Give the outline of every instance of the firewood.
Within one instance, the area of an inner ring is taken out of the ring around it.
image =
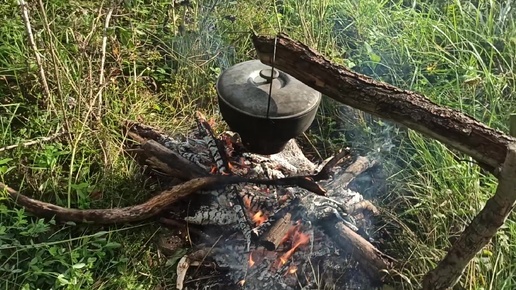
[[[449,146],[473,157],[481,165],[495,175],[498,175],[498,170],[504,162],[509,142],[516,142],[516,138],[508,136],[497,130],[493,129],[470,117],[456,110],[440,106],[419,94],[398,88],[352,71],[341,65],[333,63],[322,55],[301,42],[295,41],[284,34],[280,34],[276,37],[258,36],[253,36],[253,43],[259,58],[264,64],[271,65],[274,58],[274,66],[327,96],[339,102],[387,120],[391,120],[438,140]]]
[[[293,225],[292,213],[287,212],[284,216],[277,220],[267,233],[260,238],[259,244],[265,248],[266,250],[273,251],[277,249],[279,245],[283,242],[284,237],[285,237],[289,230]]]
[[[287,213],[291,213],[295,208],[299,207],[300,202],[300,198],[294,198],[289,202],[285,204],[280,208],[272,215],[268,219],[267,221],[255,228],[251,232],[253,240],[258,240],[264,236],[266,240],[270,238],[276,242],[276,237],[269,237],[269,233],[272,229],[276,227],[276,224],[281,224],[285,222],[284,219]],[[272,246],[264,239],[265,244],[269,247]],[[279,234],[279,230],[275,232]],[[275,249],[277,246],[275,243]],[[280,227],[280,225],[277,226]]]
[[[337,177],[335,182],[343,187],[347,187],[357,176],[376,165],[376,161],[370,161],[369,158],[362,156],[358,156],[354,162],[349,166]]]
[[[494,195],[486,203],[484,207],[465,230],[454,244],[445,257],[437,266],[437,267],[426,274],[423,279],[423,290],[439,290],[450,289],[459,279],[467,265],[483,247],[487,245],[512,212],[516,203],[516,142],[509,146],[506,158],[502,168],[498,186]]]
[[[0,191],[6,190],[13,202],[39,217],[55,217],[57,220],[99,224],[109,224],[133,222],[141,221],[157,215],[169,206],[169,205],[190,194],[210,187],[219,183],[220,181],[218,176],[210,176],[190,180],[163,191],[158,195],[151,198],[142,204],[121,208],[97,209],[82,209],[66,208],[27,197],[10,187],[0,182]]]
[[[180,178],[184,180],[189,180],[195,178],[204,177],[209,175],[209,173],[205,171],[200,167],[153,140],[149,140],[141,145],[143,152],[147,157],[155,166],[159,164],[162,170],[174,177]]]
[[[343,249],[348,252],[358,261],[360,266],[369,277],[375,281],[379,282],[383,281],[388,270],[391,269],[394,259],[386,255],[380,251],[373,245],[336,218],[326,220],[322,220],[317,223],[321,226],[326,234],[333,238],[333,241]]]

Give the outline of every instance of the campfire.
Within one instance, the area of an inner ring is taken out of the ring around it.
[[[306,158],[294,140],[290,141],[281,153],[266,156],[246,152],[237,134],[232,132],[225,132],[216,137],[209,123],[199,113],[197,128],[184,138],[175,138],[141,125],[132,124],[130,136],[140,139],[152,140],[211,175],[238,176],[250,181],[236,184],[223,185],[215,189],[198,192],[182,202],[172,205],[160,220],[173,227],[170,235],[182,236],[180,233],[188,233],[187,239],[192,246],[188,253],[181,258],[177,270],[177,289],[265,289],[311,289],[329,285],[339,289],[370,289],[381,280],[378,271],[385,268],[387,259],[368,240],[372,238],[365,234],[372,230],[370,217],[377,214],[376,208],[359,194],[347,188],[353,179],[376,164],[364,157],[353,157],[348,148],[317,166]],[[186,243],[177,243],[167,252],[172,253]]]

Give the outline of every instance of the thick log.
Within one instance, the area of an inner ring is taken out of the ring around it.
[[[489,199],[485,206],[461,235],[445,257],[434,270],[430,271],[423,279],[423,290],[439,290],[450,289],[459,279],[465,268],[469,262],[475,255],[479,251],[489,242],[496,233],[498,229],[502,226],[516,204],[516,142],[509,146],[507,157],[503,165],[499,178],[499,183],[495,195]]]
[[[506,135],[501,132],[488,127],[474,119],[456,110],[439,106],[420,94],[395,87],[352,71],[343,66],[335,64],[317,52],[300,42],[293,40],[281,33],[277,38],[262,36],[253,36],[253,42],[260,60],[271,66],[276,43],[275,67],[291,75],[311,87],[339,102],[387,120],[391,120],[438,140],[451,147],[473,157],[481,165],[495,175],[505,159],[508,144],[516,139]]]
[[[393,259],[379,251],[379,250],[336,218],[326,221],[321,221],[317,224],[321,224],[325,233],[331,237],[335,243],[353,256],[355,260],[359,262],[359,266],[364,270],[373,281],[378,282],[382,282],[387,274],[388,270],[392,268]]]
[[[276,250],[279,245],[283,242],[283,240],[293,225],[292,214],[288,211],[282,218],[278,219],[268,232],[260,238],[259,244],[263,246],[266,250],[271,251]]]
[[[149,140],[141,145],[143,152],[151,162],[153,158],[158,159],[154,161],[155,163],[158,161],[167,165],[164,169],[167,171],[166,173],[172,176],[185,180],[189,180],[195,178],[204,177],[210,174],[195,164],[184,158],[178,154],[172,151],[164,146],[153,140]]]

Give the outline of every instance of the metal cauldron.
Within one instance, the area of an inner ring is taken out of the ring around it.
[[[217,88],[220,112],[231,129],[239,134],[245,147],[251,152],[268,155],[280,152],[289,140],[300,135],[307,130],[313,121],[321,99],[321,94],[284,72],[272,68],[263,64],[258,60],[251,60],[234,65],[223,72],[217,82]]]

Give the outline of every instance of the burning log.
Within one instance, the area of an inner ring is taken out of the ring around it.
[[[285,237],[293,225],[294,221],[292,218],[292,213],[287,212],[282,218],[278,219],[266,234],[261,237],[259,244],[269,251],[275,251],[279,245],[283,243]]]
[[[341,192],[341,188],[368,166],[351,165],[351,170],[342,170],[352,177],[344,179],[336,178],[326,183],[328,191],[321,186],[331,175],[332,168],[342,166],[342,160],[348,162],[352,159],[349,149],[343,150],[322,167],[317,174],[312,173],[317,167],[305,158],[294,140],[285,147],[294,150],[272,156],[260,156],[244,153],[240,156],[228,155],[229,162],[217,162],[224,159],[212,155],[223,154],[224,148],[207,150],[207,146],[215,147],[216,141],[210,141],[214,137],[213,132],[208,132],[209,138],[197,135],[186,138],[188,143],[167,136],[142,125],[132,124],[126,134],[141,144],[137,150],[131,151],[142,157],[143,163],[160,172],[183,180],[198,176],[164,191],[143,204],[125,208],[83,210],[62,208],[31,199],[0,183],[0,190],[5,188],[15,202],[40,216],[53,216],[62,221],[90,222],[104,224],[139,221],[161,214],[173,203],[186,197],[196,199],[189,194],[196,192],[205,196],[201,200],[208,194],[220,202],[217,207],[201,206],[194,216],[181,218],[184,221],[201,225],[222,222],[226,224],[222,228],[230,228],[232,221],[245,237],[247,225],[252,224],[253,241],[264,247],[249,253],[249,249],[241,246],[242,240],[233,238],[225,241],[222,249],[215,249],[209,254],[213,259],[219,262],[229,255],[223,248],[232,243],[230,252],[235,260],[242,259],[236,253],[241,250],[254,263],[247,277],[252,283],[246,284],[246,288],[257,289],[257,281],[269,281],[271,287],[286,276],[293,277],[297,271],[307,274],[308,268],[302,262],[304,258],[303,250],[315,236],[319,239],[325,239],[330,248],[317,246],[322,255],[329,255],[328,251],[335,248],[329,237],[311,226],[328,207],[332,207],[342,215],[346,213],[349,190]],[[238,168],[228,171],[230,162],[238,162],[245,166],[250,166],[243,171]],[[211,237],[202,231],[191,230],[189,233],[209,241]],[[221,267],[225,269],[235,269],[237,275],[242,270],[233,262]],[[215,162],[220,175],[209,175],[209,170]],[[185,279],[187,267],[190,263],[184,263],[179,274]],[[160,221],[172,226],[176,223],[163,217]],[[279,245],[284,245],[286,251],[282,253],[278,251]],[[311,222],[295,224],[298,219]],[[353,203],[361,201],[350,195]],[[234,206],[240,206],[243,211],[236,211]],[[254,184],[271,186],[265,189]],[[341,260],[332,265],[346,264]],[[208,219],[215,219],[210,223],[204,223]],[[189,168],[188,172],[180,172],[185,168]],[[333,186],[337,180],[342,184]],[[261,207],[263,202],[267,203],[267,207]],[[327,193],[332,196],[327,197],[321,196]],[[311,233],[305,232],[308,226]],[[243,279],[239,276],[236,282]],[[229,207],[223,208],[226,203]]]
[[[323,226],[325,233],[332,237],[335,242],[342,248],[348,250],[355,259],[360,262],[361,267],[369,276],[371,278],[378,283],[384,280],[384,276],[388,273],[385,271],[391,268],[394,259],[384,254],[358,234],[352,230],[342,222],[339,220],[334,218],[326,221],[319,221]]]
[[[508,143],[516,142],[516,138],[510,137],[497,130],[490,128],[474,119],[456,110],[439,106],[421,95],[416,93],[400,89],[388,84],[379,82],[369,77],[352,71],[343,66],[335,64],[317,52],[300,42],[294,40],[283,34],[279,34],[276,38],[263,36],[253,36],[253,42],[260,60],[264,63],[270,65],[275,58],[274,66],[291,75],[311,87],[339,102],[387,120],[391,120],[436,139],[453,148],[472,156],[481,165],[494,174],[498,176],[498,171],[505,159]]]
[[[276,250],[279,245],[282,244],[283,240],[293,225],[293,221],[296,216],[293,216],[293,210],[297,208],[300,204],[300,200],[296,198],[281,208],[264,223],[257,228],[253,229],[252,233],[255,239],[259,238],[259,245],[263,246],[266,250],[272,251]],[[297,215],[301,214],[299,212]]]

